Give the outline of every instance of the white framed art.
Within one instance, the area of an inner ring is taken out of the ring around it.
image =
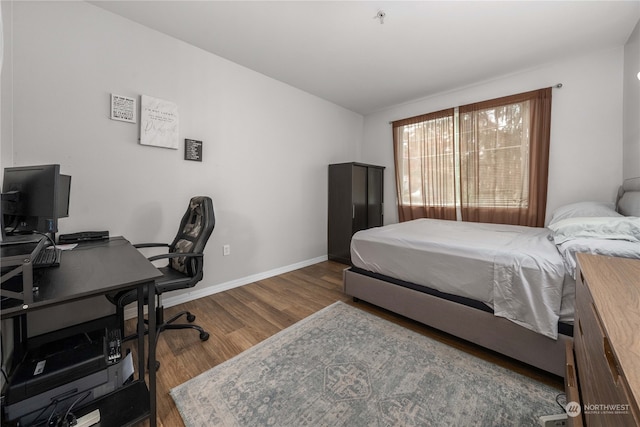
[[[173,149],[178,149],[178,136],[179,122],[178,109],[175,103],[144,95],[142,95],[141,100],[140,142],[140,144]]]
[[[137,117],[136,102],[135,98],[119,95],[111,94],[111,99],[110,118],[113,120],[123,121],[131,123],[136,123]]]

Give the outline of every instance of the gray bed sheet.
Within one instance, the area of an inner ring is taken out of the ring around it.
[[[555,340],[558,334],[557,326],[562,312],[565,321],[573,321],[574,293],[575,281],[566,272],[563,259],[553,242],[549,240],[549,229],[543,228],[425,219],[420,219],[361,231],[352,237],[351,255],[353,266],[448,293],[481,301],[494,310],[494,314]]]

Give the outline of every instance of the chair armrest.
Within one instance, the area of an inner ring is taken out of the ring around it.
[[[202,253],[166,253],[168,254],[163,254],[157,255],[147,258],[150,261],[154,261],[164,259],[178,258],[182,257],[191,258],[195,258],[197,257],[201,258],[205,255]]]
[[[134,244],[133,246],[136,248],[141,248],[160,247],[169,247],[170,245],[166,243],[142,243],[140,244]]]

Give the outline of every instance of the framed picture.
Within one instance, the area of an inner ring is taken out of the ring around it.
[[[121,95],[111,94],[111,99],[110,118],[113,120],[123,121],[131,123],[136,123],[136,117],[137,113],[136,106],[136,99],[134,98],[123,96]]]
[[[178,134],[179,124],[178,109],[175,103],[144,95],[141,96],[141,102],[140,144],[173,149],[178,149]]]
[[[185,139],[185,144],[184,159],[186,160],[202,162],[202,141],[195,140],[191,139]]]

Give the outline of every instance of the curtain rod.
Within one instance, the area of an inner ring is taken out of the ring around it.
[[[562,83],[558,83],[550,87],[553,88],[554,88],[558,89],[563,87],[563,84]],[[388,124],[392,124],[393,122],[394,121],[389,121]]]

